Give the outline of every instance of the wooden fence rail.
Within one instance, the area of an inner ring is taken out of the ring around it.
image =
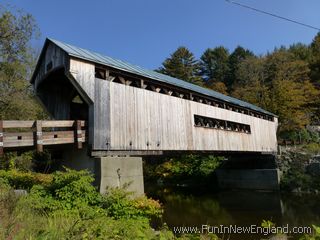
[[[77,148],[81,149],[83,143],[87,141],[86,132],[86,122],[81,120],[59,121],[8,121],[0,120],[0,156],[4,154],[4,149],[12,149],[30,147],[35,147],[39,152],[43,152],[43,146],[47,145],[68,144],[76,144]]]

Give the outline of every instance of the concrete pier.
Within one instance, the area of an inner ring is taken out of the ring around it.
[[[218,180],[219,188],[224,189],[241,189],[260,190],[275,191],[279,190],[280,175],[278,169],[217,169],[216,174]]]
[[[99,189],[100,193],[106,193],[107,188],[123,187],[127,185],[126,191],[133,192],[135,196],[139,196],[144,194],[143,168],[142,163],[142,157],[137,157],[125,156],[127,157],[113,156],[101,157],[93,158],[88,156],[88,150],[85,145],[84,148],[80,150],[75,149],[71,147],[63,151],[63,159],[61,162],[61,166],[65,166],[72,169],[79,170],[87,169],[89,171],[94,174],[95,180],[95,184]]]
[[[220,189],[241,189],[258,190],[277,191],[279,190],[280,176],[280,172],[276,165],[275,156],[270,154],[266,155],[260,154],[240,154],[228,158],[228,159],[220,168],[215,171]]]
[[[105,193],[108,188],[122,187],[127,186],[126,191],[133,192],[135,196],[139,196],[144,194],[143,170],[141,157],[102,157],[96,159],[95,174],[98,182],[99,188],[101,193]]]

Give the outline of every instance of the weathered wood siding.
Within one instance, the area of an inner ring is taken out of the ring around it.
[[[111,150],[198,150],[221,151],[252,151],[265,152],[276,151],[277,146],[276,135],[277,119],[273,122],[204,104],[146,90],[112,82],[110,84],[110,114]],[[194,127],[194,114],[251,125],[251,134],[198,127]]]
[[[95,79],[95,97],[94,109],[93,132],[93,149],[98,150],[108,150],[110,143],[110,93],[110,82],[105,80],[99,79]]]
[[[57,50],[49,45],[36,79],[41,79],[46,73],[46,64],[54,59],[53,67],[64,65],[66,70],[70,72],[69,81],[87,102],[89,107],[89,142],[94,150],[141,150],[159,150],[164,151],[168,150],[233,151],[275,152],[277,148],[276,134],[277,122],[276,117],[274,122],[224,109],[139,88],[95,78],[95,64],[72,58],[66,64],[66,57],[61,50]],[[251,134],[199,127],[194,126],[194,114],[198,115],[251,125]],[[66,110],[59,112],[57,119],[68,119],[68,101],[61,101],[67,94],[68,89],[63,90],[63,86],[52,87],[52,96],[50,101],[55,101],[51,104],[43,98],[43,104],[58,107],[62,107]],[[59,55],[59,60],[53,57]]]
[[[95,82],[95,65],[90,63],[85,62],[80,60],[71,58],[70,61],[70,72],[76,81],[76,83],[74,83],[79,85],[81,89],[80,89],[76,86],[75,86],[78,90],[83,91],[86,95],[87,96],[82,96],[86,99],[90,98],[88,99],[92,102],[94,102]]]
[[[69,57],[63,50],[52,43],[49,43],[46,50],[44,55],[40,62],[40,63],[34,83],[34,88],[37,89],[37,88],[47,73],[56,69],[60,67],[63,67],[68,68],[69,62]],[[52,64],[51,68],[47,69],[48,64]]]

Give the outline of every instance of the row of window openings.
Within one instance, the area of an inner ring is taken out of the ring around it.
[[[255,117],[264,119],[270,121],[274,121],[273,117],[271,116],[250,111],[249,110],[236,107],[230,105],[225,103],[206,99],[198,96],[194,96],[191,94],[187,94],[173,90],[163,87],[157,86],[154,84],[146,84],[146,86],[144,89],[152,91],[156,91],[159,93],[166,94],[172,96],[179,97],[185,99],[190,100],[225,109],[236,112]],[[95,71],[95,77],[98,78],[103,79],[107,79],[106,72],[106,70],[98,68],[96,68]],[[141,86],[140,80],[132,79],[129,80],[130,84],[129,85],[131,86],[140,88]],[[114,77],[113,83],[114,82],[120,83],[124,84],[123,83],[118,77]]]
[[[206,117],[198,115],[194,115],[194,122],[196,127],[202,127],[215,129],[219,129],[224,130],[237,132],[250,134],[251,132],[251,130],[250,125],[234,122],[218,119]]]

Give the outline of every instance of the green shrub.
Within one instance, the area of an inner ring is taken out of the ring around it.
[[[8,182],[8,183],[12,188],[17,189],[24,189],[29,190],[35,185],[40,184],[44,186],[46,186],[50,184],[52,180],[52,175],[43,174],[31,172],[23,172],[13,169],[15,170],[4,171],[6,170],[0,170],[0,179],[3,179]]]
[[[15,152],[13,152],[5,153],[4,156],[0,157],[0,169],[6,170],[15,169],[19,170],[20,171],[31,171],[33,168],[33,161],[32,163],[33,156],[33,152],[31,151],[27,152],[22,153],[24,154],[19,155]]]
[[[68,169],[64,172],[58,171],[52,174],[52,181],[47,185],[35,185],[31,188],[29,200],[30,198],[33,203],[33,207],[38,210],[51,211],[59,209],[70,210],[83,208],[87,206],[96,206],[100,204],[101,200],[101,195],[97,192],[96,188],[92,184],[94,179],[90,173],[86,170],[78,171]]]
[[[170,179],[171,178],[181,179],[185,178],[191,178],[199,180],[200,179],[204,179],[210,177],[218,166],[219,166],[224,158],[222,157],[216,157],[212,155],[206,156],[197,155],[191,154],[187,154],[189,155],[184,155],[180,157],[174,157],[164,161],[163,163],[158,165],[155,169],[155,174],[160,178]]]
[[[52,184],[47,188],[54,198],[55,198],[59,201],[63,202],[65,208],[67,209],[78,208],[82,206],[91,205],[91,206],[96,205],[100,202],[100,195],[97,190],[92,184],[94,180],[93,176],[87,170],[78,171],[67,169],[66,168],[66,172],[57,171],[53,175],[53,179]]]
[[[2,176],[0,180],[0,239],[165,239],[174,239],[173,233],[165,229],[156,233],[149,225],[149,221],[151,217],[159,217],[162,213],[161,205],[157,201],[144,197],[134,198],[123,189],[110,189],[107,195],[100,195],[92,185],[93,177],[86,171],[76,171],[68,169],[64,172],[57,172],[49,176],[50,181],[38,181],[40,184],[33,185],[35,181],[33,178],[35,174],[29,173],[23,173],[13,170],[7,172],[1,171]],[[20,197],[15,195],[10,187],[9,183],[15,186],[19,185],[28,186],[32,186],[28,195]],[[20,181],[16,180],[18,175]]]
[[[319,154],[320,152],[320,144],[318,143],[311,143],[306,145],[305,144],[304,149],[307,150],[307,151],[312,153],[315,154]]]
[[[139,218],[144,217],[142,218],[160,217],[163,211],[161,206],[159,202],[151,199],[149,199],[144,196],[137,198],[132,199],[129,193],[122,189],[117,188],[113,189],[109,189],[108,193],[103,197],[103,202],[102,207],[107,210],[107,215],[115,219],[128,218]]]
[[[311,187],[312,183],[312,177],[309,175],[305,174],[303,163],[302,163],[298,161],[294,161],[291,165],[287,172],[284,173],[281,179],[280,186],[283,190],[291,191],[295,189],[300,189],[307,190]]]

